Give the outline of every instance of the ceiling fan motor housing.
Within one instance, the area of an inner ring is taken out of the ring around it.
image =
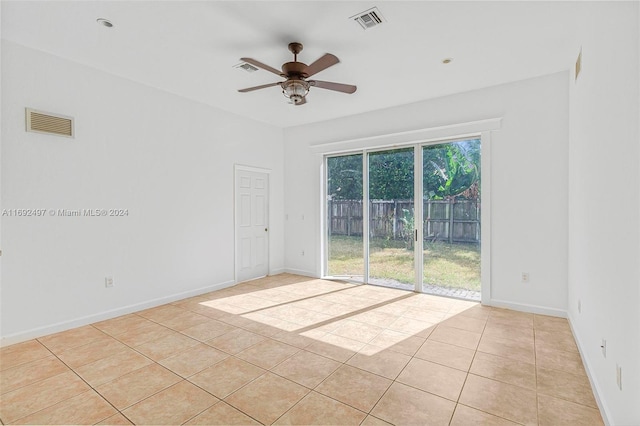
[[[297,77],[302,78],[306,78],[307,75],[305,71],[307,69],[307,65],[301,62],[288,62],[282,65],[282,70],[287,78],[292,78]]]

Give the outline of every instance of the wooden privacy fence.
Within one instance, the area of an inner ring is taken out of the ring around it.
[[[423,236],[424,240],[442,240],[452,242],[480,242],[480,200],[455,199],[445,200],[424,200],[424,210]],[[413,212],[414,204],[413,200],[371,200],[369,204],[370,220],[370,238],[402,239],[413,233]],[[363,202],[359,200],[328,200],[329,235],[363,236]],[[404,213],[405,209],[411,213],[407,217]]]

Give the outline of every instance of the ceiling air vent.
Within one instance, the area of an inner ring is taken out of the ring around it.
[[[387,21],[380,12],[377,7],[375,7],[350,17],[352,19],[359,23],[361,27],[365,30],[372,28],[381,24]]]
[[[234,68],[242,69],[243,70],[247,72],[253,72],[258,71],[258,68],[250,64],[245,62],[242,62],[234,66]]]
[[[26,108],[26,132],[35,132],[68,137],[74,137],[74,122],[73,118],[57,114],[39,111],[28,108]]]

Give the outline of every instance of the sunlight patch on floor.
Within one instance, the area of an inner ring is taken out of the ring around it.
[[[217,310],[274,329],[274,334],[278,331],[289,332],[350,351],[360,351],[367,344],[365,354],[373,356],[381,351],[390,349],[413,336],[427,336],[438,324],[479,304],[475,302],[443,298],[431,295],[408,292],[404,290],[320,279],[297,279],[293,282],[283,284],[281,279],[276,282],[267,278],[243,283],[220,292],[212,293],[214,299],[199,301],[201,306]],[[399,331],[394,335],[386,335],[371,344],[372,339],[376,338],[386,329],[393,331],[394,325]]]

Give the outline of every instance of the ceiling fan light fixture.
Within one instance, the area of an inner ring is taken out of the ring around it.
[[[292,103],[297,104],[302,102],[304,98],[309,92],[309,83],[303,80],[295,79],[285,81],[282,85],[283,91],[284,96],[289,99]]]

